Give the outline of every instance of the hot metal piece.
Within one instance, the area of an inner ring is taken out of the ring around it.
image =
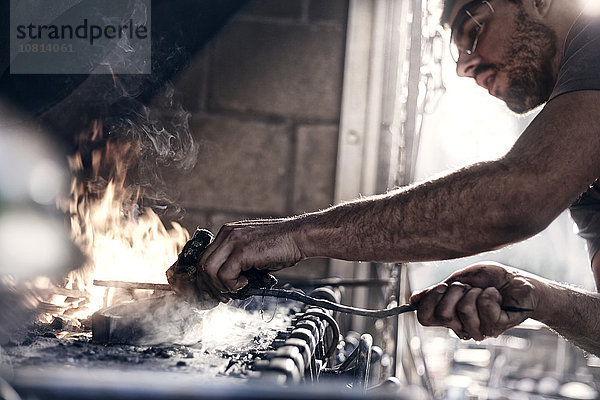
[[[151,283],[139,282],[115,281],[95,280],[92,283],[96,286],[109,287],[131,289],[159,290],[162,291],[171,291],[174,289],[168,284]]]

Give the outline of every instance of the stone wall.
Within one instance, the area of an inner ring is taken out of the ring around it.
[[[252,0],[236,15],[175,80],[175,85],[184,106],[191,114],[191,129],[200,146],[200,159],[192,173],[173,177],[173,183],[179,193],[179,204],[187,210],[182,224],[190,230],[199,225],[217,231],[223,223],[242,219],[286,216],[327,207],[332,203],[333,196],[342,86],[348,0]],[[311,260],[288,272],[321,277],[327,273],[326,260]]]

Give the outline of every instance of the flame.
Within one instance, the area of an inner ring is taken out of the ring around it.
[[[167,230],[158,216],[151,208],[139,208],[138,201],[143,192],[141,188],[127,183],[127,172],[141,150],[135,143],[123,141],[106,141],[103,147],[93,150],[86,163],[91,164],[92,176],[83,178],[90,168],[84,168],[84,160],[80,152],[68,158],[70,168],[74,174],[71,184],[69,199],[61,204],[62,208],[69,212],[72,239],[88,259],[83,267],[70,273],[64,287],[77,292],[86,294],[85,300],[75,305],[64,303],[70,296],[55,296],[53,304],[64,306],[63,315],[70,315],[77,318],[84,318],[101,308],[110,305],[111,297],[106,288],[93,286],[93,279],[162,283],[166,283],[165,270],[174,263],[180,250],[189,238],[189,233],[176,222],[171,222],[172,228]],[[91,143],[103,143],[101,122],[95,122]]]

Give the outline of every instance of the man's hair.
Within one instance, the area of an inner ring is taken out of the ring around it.
[[[450,15],[455,4],[456,4],[457,0],[444,0],[443,3],[443,9],[440,22],[442,26],[446,28],[450,28]],[[507,1],[518,4],[522,2],[522,0],[507,0]]]

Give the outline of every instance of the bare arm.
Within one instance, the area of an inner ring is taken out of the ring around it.
[[[252,268],[282,268],[308,257],[328,257],[352,260],[387,261],[408,261],[446,259],[469,255],[496,248],[528,237],[542,230],[600,175],[600,165],[596,157],[600,148],[600,113],[595,111],[600,100],[600,91],[567,93],[551,101],[525,131],[508,154],[498,160],[473,165],[432,181],[344,204],[322,211],[282,220],[239,223],[225,226],[200,261],[219,290],[236,290],[246,284],[240,272]]]
[[[590,353],[600,356],[600,297],[599,293],[594,293],[548,281],[544,281],[544,293],[539,312],[534,313],[533,318],[544,323],[571,342]]]
[[[418,305],[417,315],[420,322],[427,326],[443,326],[451,328],[460,338],[482,340],[486,337],[496,337],[506,330],[519,324],[528,318],[533,318],[543,323],[576,345],[589,352],[600,355],[600,298],[598,294],[550,281],[540,277],[497,264],[477,264],[454,273],[445,282],[412,296],[411,302]],[[533,309],[533,312],[507,312],[501,310],[500,305]]]
[[[597,157],[600,146],[600,120],[594,107],[584,105],[600,100],[600,92],[580,92],[561,96],[549,103],[525,131],[508,154],[499,160],[473,165],[438,179],[384,195],[365,199],[332,208],[323,212],[305,217],[307,234],[305,254],[355,260],[398,261],[415,261],[454,258],[474,254],[527,238],[541,231],[600,175],[600,164]],[[336,237],[336,245],[330,247],[327,238]]]

